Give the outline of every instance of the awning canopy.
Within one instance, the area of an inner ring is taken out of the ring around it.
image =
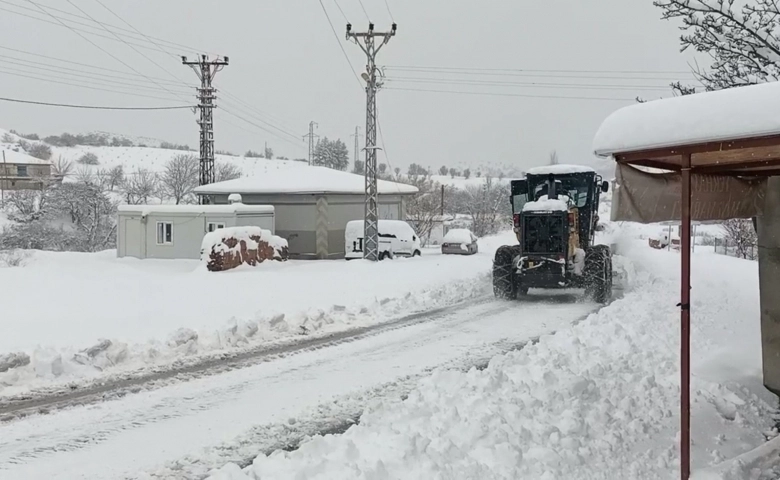
[[[603,157],[611,156],[620,163],[677,171],[682,169],[684,155],[690,155],[690,169],[696,173],[735,176],[763,176],[780,174],[780,83],[769,83],[639,103],[616,111],[603,122],[594,139],[593,146],[596,155]]]

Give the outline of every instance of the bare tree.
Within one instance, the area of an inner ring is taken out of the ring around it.
[[[469,217],[473,233],[478,236],[482,236],[496,233],[501,230],[503,225],[509,225],[509,219],[511,215],[511,209],[509,203],[506,199],[506,185],[502,182],[495,182],[491,177],[486,177],[481,185],[469,185],[465,189],[457,191],[454,196],[454,201],[450,208],[453,213],[465,214]]]
[[[146,169],[141,168],[127,176],[122,186],[122,190],[126,203],[131,204],[143,204],[148,203],[158,189],[158,179],[155,173]]]
[[[736,255],[741,258],[752,258],[754,250],[757,244],[757,235],[752,220],[740,219],[731,219],[724,222],[722,226],[727,244],[734,244]]]
[[[108,189],[113,190],[117,187],[121,186],[125,179],[124,170],[122,165],[118,165],[108,170]]]
[[[99,165],[99,160],[97,155],[91,152],[87,152],[80,157],[77,161],[78,163],[86,165]]]
[[[73,168],[73,163],[70,161],[65,159],[61,156],[58,156],[58,158],[52,162],[51,171],[52,169],[52,175],[58,179],[62,180],[69,176],[72,172]]]
[[[680,28],[686,32],[680,39],[683,51],[690,49],[708,54],[712,59],[710,67],[706,70],[696,67],[694,73],[698,81],[709,91],[745,85],[776,81],[780,78],[780,39],[777,33],[777,25],[780,9],[776,0],[752,0],[735,4],[735,0],[654,0],[654,5],[663,9],[663,19],[680,19],[684,25]],[[682,85],[675,83],[677,94],[683,94]],[[690,93],[692,87],[686,87]]]
[[[219,182],[231,180],[239,178],[242,176],[242,172],[240,168],[234,164],[230,163],[219,163],[216,165],[215,176],[215,181]]]
[[[97,183],[96,176],[89,167],[82,165],[75,170],[74,175],[76,182],[80,183],[89,184],[93,184],[93,185]]]
[[[418,193],[407,200],[406,205],[407,219],[414,224],[415,229],[421,240],[421,245],[425,246],[429,240],[433,228],[436,222],[436,220],[440,218],[441,208],[440,184],[437,183],[424,176],[409,176],[406,182],[418,188]]]
[[[167,163],[163,172],[160,178],[160,185],[163,191],[178,204],[189,199],[193,191],[198,185],[199,161],[194,155],[176,155]]]

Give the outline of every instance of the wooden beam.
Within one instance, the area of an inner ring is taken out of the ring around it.
[[[780,146],[780,135],[767,136],[743,139],[695,144],[683,145],[629,152],[616,152],[612,155],[616,158],[621,158],[628,162],[632,163],[637,160],[670,157],[677,157],[678,161],[683,154],[700,154],[704,153],[746,149],[751,148]]]

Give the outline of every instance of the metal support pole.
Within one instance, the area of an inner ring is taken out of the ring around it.
[[[309,130],[308,134],[304,135],[303,138],[308,140],[309,144],[308,145],[308,164],[311,165],[313,164],[313,160],[315,149],[314,139],[320,137],[314,133],[315,127],[318,127],[318,123],[312,120],[309,124]]]
[[[216,89],[211,86],[215,75],[227,65],[229,58],[210,60],[206,55],[202,55],[195,61],[188,61],[186,57],[182,57],[183,64],[192,67],[201,82],[197,97],[199,101],[197,108],[199,112],[199,118],[197,122],[200,127],[200,156],[199,185],[213,184],[215,180],[214,159],[213,109],[217,107],[214,102]],[[201,195],[201,203],[207,203],[207,198]]]
[[[691,256],[691,153],[684,153],[682,157],[682,169],[681,173],[682,187],[681,209],[682,213],[681,224],[682,228],[681,237],[681,268],[682,272],[681,285],[681,410],[681,480],[688,480],[690,476],[690,296],[691,272],[690,268]]]
[[[366,128],[365,167],[364,250],[364,258],[371,261],[378,261],[378,228],[377,149],[376,143],[377,131],[376,93],[381,84],[377,79],[376,56],[383,46],[389,42],[390,38],[396,34],[397,25],[394,23],[390,32],[374,32],[374,23],[370,23],[368,31],[359,33],[351,31],[351,24],[347,24],[346,34],[347,40],[353,40],[361,47],[367,58],[366,72],[361,75],[366,82]],[[382,41],[378,46],[375,41],[378,36]]]
[[[444,205],[445,203],[445,186],[441,184],[441,211],[440,213],[442,218],[442,222],[444,221],[444,217],[445,209]]]

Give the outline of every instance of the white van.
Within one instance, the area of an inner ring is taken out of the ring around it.
[[[379,232],[379,260],[396,256],[421,256],[420,240],[413,228],[407,222],[396,220],[379,220],[378,224]],[[347,223],[345,234],[345,258],[349,260],[363,258],[364,234],[364,220],[354,220]]]

